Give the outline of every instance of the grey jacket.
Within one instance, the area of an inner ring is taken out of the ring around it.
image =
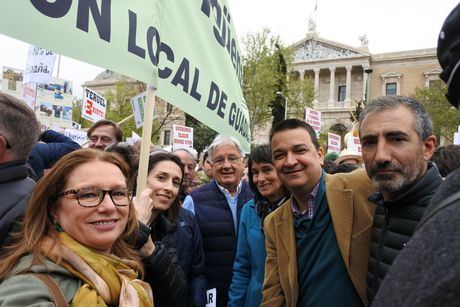
[[[28,272],[39,273],[48,273],[57,283],[61,289],[69,305],[73,298],[76,292],[81,287],[82,282],[66,269],[48,260],[44,260],[44,265],[35,265],[31,267],[32,259],[32,254],[22,257],[11,273],[9,277],[4,280],[0,285],[0,306],[16,307],[29,306],[31,305],[39,307],[50,307],[55,306],[47,287],[37,278],[29,274],[23,274]]]

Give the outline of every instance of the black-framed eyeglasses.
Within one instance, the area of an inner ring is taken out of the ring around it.
[[[6,146],[6,148],[11,149],[11,146],[8,140],[5,135],[0,133],[1,137],[2,135],[5,140]]]
[[[119,206],[125,206],[129,205],[132,199],[131,193],[129,192],[127,188],[122,188],[110,190],[106,190],[95,188],[85,188],[81,189],[74,189],[68,190],[58,194],[59,197],[71,194],[75,194],[77,201],[80,206],[87,207],[95,207],[100,205],[108,193],[114,205]]]

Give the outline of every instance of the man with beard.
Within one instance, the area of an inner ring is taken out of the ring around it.
[[[379,191],[368,199],[378,205],[374,217],[372,233],[372,241],[368,266],[368,300],[372,301],[388,269],[415,231],[433,194],[443,181],[435,164],[429,161],[436,147],[436,138],[432,133],[432,122],[424,107],[418,102],[410,98],[401,96],[385,96],[376,99],[366,106],[360,117],[360,125],[359,129],[364,162],[369,177]]]
[[[373,306],[377,307],[388,306],[460,306],[460,211],[460,168],[456,168],[444,181],[433,196],[415,233],[389,270],[375,298]],[[458,4],[449,15],[443,25],[439,35],[437,53],[439,62],[443,70],[439,77],[449,86],[446,96],[452,107],[460,109],[460,71],[459,67],[460,59],[460,4]]]

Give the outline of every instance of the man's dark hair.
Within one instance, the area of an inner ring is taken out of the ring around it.
[[[453,171],[460,167],[460,145],[449,145],[447,146],[441,146],[436,149],[431,159],[437,166],[442,177],[445,177]]]
[[[4,93],[0,93],[0,132],[11,146],[10,150],[17,160],[27,160],[33,147],[39,139],[40,129],[39,123],[33,110],[24,102]]]
[[[428,137],[433,134],[433,130],[432,121],[430,116],[427,112],[423,105],[414,99],[408,97],[395,95],[391,95],[389,96],[383,96],[375,99],[368,104],[360,114],[359,123],[359,131],[361,135],[362,124],[364,120],[368,115],[385,110],[390,110],[401,106],[405,107],[411,111],[414,115],[415,121],[414,119],[415,130],[419,136],[421,141],[425,140]]]
[[[280,122],[273,127],[272,128],[270,132],[269,138],[270,144],[271,142],[273,137],[276,133],[288,130],[291,130],[299,128],[305,129],[309,134],[312,142],[317,150],[318,149],[320,148],[320,145],[317,138],[316,133],[312,127],[304,121],[299,119],[291,118],[292,119],[287,119]]]
[[[115,137],[117,142],[121,142],[122,140],[123,135],[121,130],[118,124],[117,123],[110,120],[100,120],[91,126],[87,132],[87,136],[89,139],[96,128],[107,125],[111,126],[115,128]]]

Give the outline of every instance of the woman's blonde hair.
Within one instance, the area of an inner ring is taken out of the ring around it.
[[[42,263],[45,256],[40,248],[45,237],[50,236],[58,241],[58,234],[50,214],[55,210],[59,198],[58,196],[64,189],[69,177],[70,173],[82,164],[94,161],[101,161],[110,163],[116,166],[120,169],[124,176],[128,188],[128,167],[125,162],[121,160],[111,153],[92,149],[80,149],[69,154],[61,158],[53,167],[47,175],[40,180],[32,192],[25,212],[23,221],[20,230],[12,234],[12,244],[6,247],[0,265],[0,280],[6,277],[22,256],[29,254],[34,254],[34,259],[33,264]],[[132,202],[129,205],[129,212],[127,224],[123,233],[114,243],[112,249],[112,253],[118,257],[135,259],[140,263],[137,253],[129,246],[135,242],[138,226],[134,208]]]

